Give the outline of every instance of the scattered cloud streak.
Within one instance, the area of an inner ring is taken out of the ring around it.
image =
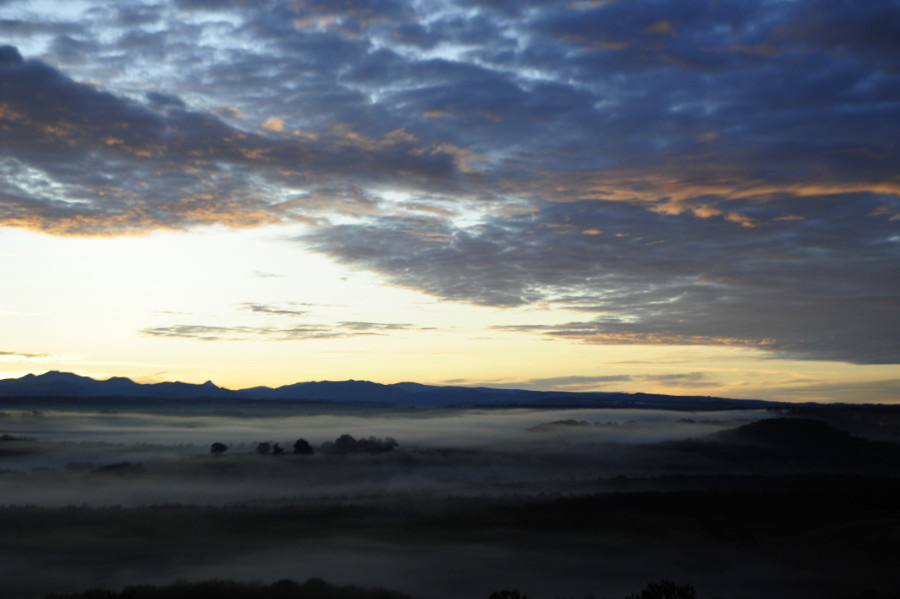
[[[320,326],[303,326],[286,328],[270,327],[189,325],[181,324],[168,326],[146,328],[140,331],[143,335],[158,337],[170,337],[201,340],[202,341],[243,341],[257,339],[278,340],[318,339],[342,337],[348,336],[347,333],[330,327]]]
[[[304,316],[309,311],[305,310],[299,310],[292,308],[280,307],[266,304],[252,303],[244,303],[241,308],[257,313],[279,316],[288,316],[295,317]]]
[[[8,351],[0,351],[0,359],[15,359],[34,360],[38,359],[49,358],[53,356],[52,354],[44,353],[32,353]]]
[[[362,336],[381,335],[388,331],[412,330],[423,330],[412,325],[399,323],[343,322],[332,325],[318,324],[308,324],[297,326],[280,327],[276,326],[218,326],[183,324],[146,328],[139,331],[143,335],[154,337],[167,337],[193,339],[203,341],[245,341],[254,340],[287,341],[342,338]],[[296,316],[303,313],[294,313],[289,316]]]
[[[525,388],[537,390],[577,392],[589,392],[601,389],[614,392],[621,384],[634,382],[663,383],[670,387],[697,388],[717,386],[721,383],[715,382],[706,372],[691,372],[689,373],[674,373],[657,375],[645,374],[616,374],[596,376],[567,376],[529,379],[512,383],[505,383],[497,386],[513,388]]]

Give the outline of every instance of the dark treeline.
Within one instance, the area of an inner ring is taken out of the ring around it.
[[[138,585],[129,586],[118,592],[102,589],[91,589],[84,592],[67,595],[52,594],[46,595],[46,599],[192,599],[205,598],[228,599],[413,599],[408,595],[379,588],[369,589],[352,586],[336,586],[314,577],[301,584],[294,581],[285,579],[269,585],[218,580],[195,582],[186,582],[180,581],[167,586]]]
[[[328,441],[320,444],[318,452],[329,455],[344,455],[358,453],[364,453],[375,454],[389,452],[399,445],[393,437],[387,437],[383,439],[372,436],[358,439],[348,434],[343,434],[333,441]],[[256,453],[263,455],[280,455],[284,453],[284,449],[280,444],[266,441],[257,444]],[[313,455],[316,451],[306,439],[300,438],[293,443],[293,453],[301,455]],[[210,447],[210,452],[215,455],[222,455],[229,449],[227,445],[221,442],[215,442]]]
[[[369,589],[353,586],[335,586],[315,577],[301,584],[287,579],[268,585],[216,580],[196,582],[178,582],[165,586],[142,585],[138,586],[129,586],[118,592],[102,589],[93,589],[69,595],[47,594],[44,599],[194,599],[212,597],[219,599],[414,599],[409,595],[380,588]],[[668,580],[648,583],[640,592],[630,594],[624,599],[701,599],[691,584],[678,584]],[[869,590],[865,590],[844,599],[900,599],[900,593],[885,594]],[[487,599],[528,599],[527,595],[520,593],[518,589],[503,589],[491,593]],[[594,599],[593,594],[585,599]]]

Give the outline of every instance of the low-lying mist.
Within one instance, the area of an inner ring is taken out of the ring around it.
[[[283,406],[218,412],[207,410],[144,410],[137,406],[103,410],[81,409],[5,409],[0,415],[0,434],[7,435],[0,445],[0,496],[5,505],[124,505],[185,504],[218,505],[246,501],[377,495],[393,493],[485,493],[515,482],[554,489],[554,481],[654,474],[655,463],[638,449],[644,445],[710,435],[767,416],[761,411],[692,413],[650,410],[439,409],[435,410],[343,409],[334,414],[298,405],[295,413],[285,413]],[[400,446],[384,454],[336,455],[293,455],[294,441],[303,438],[315,449],[345,434],[358,438],[394,438]],[[279,444],[284,455],[259,455],[259,443]],[[220,455],[211,455],[210,446],[220,442],[228,448]]]
[[[845,599],[864,588],[892,589],[900,524],[895,512],[900,496],[900,454],[895,443],[898,414],[825,409],[809,417],[753,410],[696,412],[628,409],[397,409],[384,407],[279,403],[26,401],[0,405],[0,599],[38,599],[47,593],[210,578],[270,582],[320,576],[334,583],[393,588],[423,599],[487,598],[493,590],[518,587],[535,599],[624,595],[651,580],[665,578],[693,583],[702,597],[758,599]],[[849,434],[843,425],[878,434],[876,441]]]
[[[357,410],[343,408],[335,414],[298,405],[291,413],[259,407],[244,412],[235,410],[215,412],[184,411],[176,412],[141,411],[140,407],[102,411],[49,409],[45,410],[4,410],[0,415],[0,427],[10,434],[28,435],[47,441],[99,441],[113,443],[145,443],[171,445],[208,445],[213,442],[245,443],[271,439],[285,441],[303,437],[316,445],[345,433],[357,436],[393,436],[411,447],[481,447],[536,440],[530,429],[552,423],[584,425],[565,429],[563,436],[578,442],[644,443],[678,439],[712,432],[765,416],[762,410],[719,411],[703,413],[676,411],[624,409],[581,409],[559,410],[515,408],[406,410],[361,408]],[[546,439],[555,427],[540,427]]]

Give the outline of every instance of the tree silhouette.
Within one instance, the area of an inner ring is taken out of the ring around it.
[[[220,455],[227,451],[228,446],[223,443],[219,442],[215,442],[210,446],[210,450],[213,455]]]
[[[279,443],[274,443],[272,450],[273,455],[281,455],[284,453],[284,449],[281,447]]]
[[[271,444],[267,442],[262,442],[257,445],[256,452],[261,455],[266,455],[270,453],[272,449]]]
[[[335,454],[342,455],[354,453],[383,453],[393,450],[399,443],[391,437],[387,437],[383,440],[372,436],[365,438],[357,439],[348,434],[343,434],[333,442],[325,442],[320,447],[320,451],[327,454]]]
[[[299,438],[293,445],[293,450],[294,454],[298,454],[309,455],[315,453],[313,448],[305,439]]]
[[[352,436],[348,434],[343,434],[334,441],[334,445],[338,453],[344,454],[345,453],[353,453],[358,451],[358,445],[356,439]]]

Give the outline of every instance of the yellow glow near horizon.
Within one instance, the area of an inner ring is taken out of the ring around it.
[[[387,285],[372,274],[345,268],[285,240],[298,232],[287,227],[247,230],[212,229],[190,233],[155,233],[144,237],[88,238],[52,237],[20,230],[0,229],[0,277],[7,282],[0,303],[3,336],[0,357],[0,379],[63,369],[99,379],[125,375],[143,383],[170,380],[198,383],[210,380],[223,387],[277,386],[300,381],[362,379],[385,383],[413,381],[429,384],[490,385],[580,391],[596,390],[816,401],[852,400],[846,390],[861,386],[860,401],[891,401],[890,391],[880,391],[879,382],[897,378],[894,367],[774,360],[759,350],[727,347],[587,344],[530,333],[501,330],[496,326],[572,321],[584,315],[560,310],[551,313],[525,308],[492,308],[440,301],[420,293]],[[206,327],[227,339],[212,340],[147,334],[147,330],[172,331],[177,327]],[[335,337],[283,339],[293,329],[309,329]]]

